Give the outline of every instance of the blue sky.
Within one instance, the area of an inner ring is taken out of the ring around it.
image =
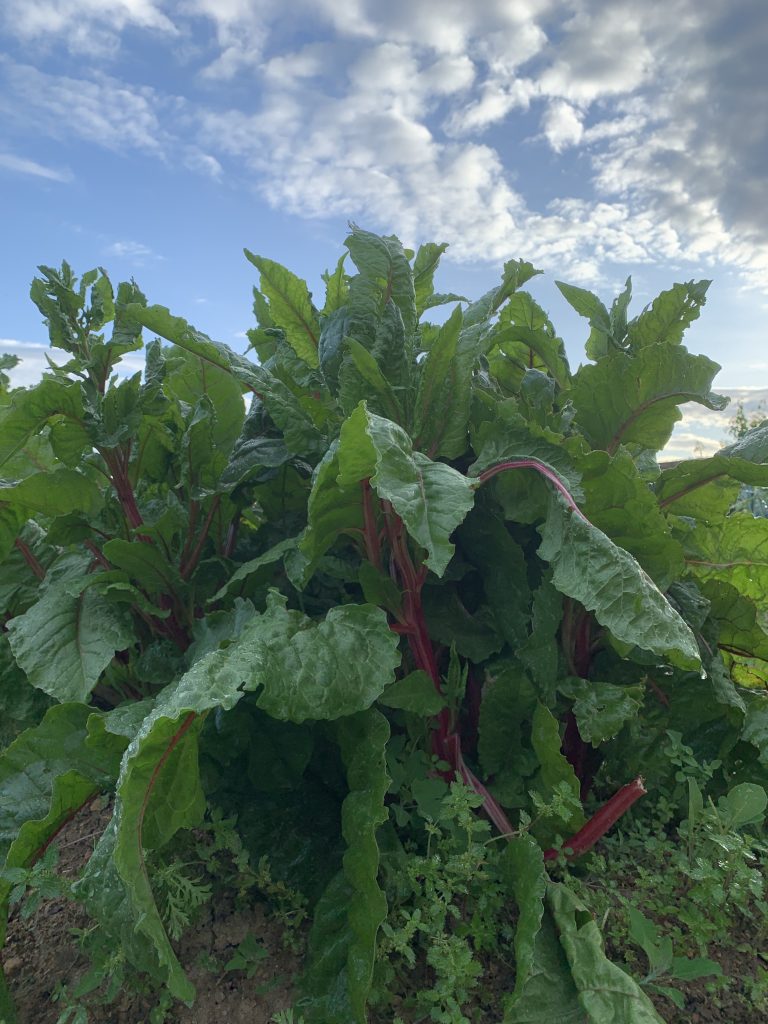
[[[714,280],[702,318],[689,333],[688,346],[722,362],[721,386],[768,389],[768,353],[763,322],[768,312],[768,81],[768,5],[762,0],[669,0],[644,4],[609,0],[270,0],[4,0],[0,14],[0,205],[4,243],[0,257],[0,348],[25,357],[19,383],[40,373],[45,332],[26,294],[37,264],[67,260],[79,271],[102,264],[115,281],[134,276],[152,301],[164,303],[213,336],[237,346],[249,324],[253,270],[242,257],[242,246],[281,261],[318,288],[320,271],[336,262],[349,218],[371,229],[397,233],[409,246],[428,239],[451,243],[438,286],[473,296],[492,285],[505,258],[526,257],[547,271],[532,287],[564,337],[573,364],[578,364],[586,331],[551,284],[555,277],[593,288],[609,300],[632,273],[637,309],[673,281],[704,277]]]

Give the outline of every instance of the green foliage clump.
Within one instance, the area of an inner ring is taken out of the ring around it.
[[[708,764],[707,845],[733,845],[733,822],[719,834],[713,819],[744,785],[767,785],[768,524],[735,507],[741,487],[768,485],[768,427],[758,426],[712,457],[664,466],[657,461],[687,401],[722,410],[727,401],[711,390],[717,364],[684,348],[681,338],[704,306],[708,281],[676,284],[630,320],[631,282],[609,307],[589,291],[560,283],[561,294],[588,322],[587,361],[573,372],[554,326],[526,286],[540,272],[522,259],[505,263],[499,284],[475,301],[434,291],[434,275],[445,245],[425,244],[417,251],[353,226],[320,303],[286,267],[246,252],[259,277],[247,356],[212,340],[143,295],[134,281],[114,287],[104,272],[41,267],[31,293],[47,324],[56,358],[37,386],[11,390],[0,376],[0,704],[6,710],[0,766],[0,905],[65,824],[96,792],[114,793],[113,815],[73,891],[91,914],[101,940],[170,997],[192,1003],[195,994],[173,944],[225,868],[244,895],[267,897],[286,920],[310,919],[305,969],[295,1010],[308,1024],[363,1024],[372,990],[380,1003],[413,961],[435,982],[417,998],[419,1012],[444,1021],[461,1021],[492,956],[515,961],[503,1015],[506,1022],[552,1020],[553,1010],[638,1024],[660,1019],[636,982],[609,960],[584,898],[554,877],[604,836],[647,786],[667,792],[673,821],[682,822],[691,792],[677,793],[670,733],[698,765]],[[218,815],[206,853],[188,854],[209,807]],[[125,374],[125,358],[144,349],[144,373]],[[746,839],[729,865],[760,854]],[[430,309],[453,306],[443,323],[430,321]],[[14,1014],[0,981],[0,1013]],[[261,947],[241,950],[243,970]],[[220,822],[237,820],[237,843]],[[389,977],[380,954],[392,951]]]

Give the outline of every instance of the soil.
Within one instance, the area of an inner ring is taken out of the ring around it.
[[[194,928],[182,939],[177,951],[181,962],[197,989],[197,998],[192,1009],[177,1003],[164,1019],[164,1024],[268,1024],[276,1011],[290,1007],[294,1000],[293,981],[299,968],[300,958],[283,947],[281,926],[271,919],[263,905],[256,904],[246,912],[236,910],[232,901],[225,899],[206,905]],[[80,906],[63,898],[47,901],[31,919],[23,920],[17,910],[11,915],[2,961],[8,984],[17,1008],[19,1024],[56,1024],[63,1007],[50,999],[58,984],[74,986],[90,966],[72,934],[73,929],[86,928],[92,921]],[[58,838],[60,854],[58,870],[64,877],[74,878],[86,863],[96,841],[111,817],[111,809],[97,799],[64,828]],[[89,1005],[89,1024],[149,1024],[149,1013],[157,1001],[127,989],[109,1006]],[[222,968],[250,932],[265,945],[269,955],[257,965],[253,978],[247,979],[242,971],[226,972]],[[219,968],[211,970],[214,960]]]
[[[180,960],[197,990],[197,1000],[191,1009],[176,1003],[164,1018],[164,1024],[267,1024],[278,1010],[290,1008],[296,995],[292,984],[300,968],[300,957],[284,948],[281,927],[259,903],[243,912],[226,898],[207,904],[195,927],[183,938],[177,950]],[[10,919],[6,945],[2,958],[7,980],[18,1009],[19,1024],[56,1024],[63,1007],[50,999],[58,984],[75,985],[89,965],[71,931],[89,926],[89,918],[78,905],[61,898],[44,903],[35,916],[25,922],[15,910]],[[764,1017],[746,998],[760,961],[755,956],[763,941],[746,926],[744,935],[729,936],[729,948],[709,950],[710,957],[719,961],[730,984],[711,991],[712,978],[685,984],[685,1007],[679,1010],[663,995],[651,994],[660,1017],[668,1024],[755,1024]],[[58,837],[60,874],[72,879],[84,866],[112,811],[97,799],[63,830]],[[89,1024],[150,1024],[149,1014],[156,1001],[128,988],[109,1006],[89,1004]],[[480,985],[483,995],[474,1019],[483,1024],[495,1024],[502,1019],[504,994],[510,990],[510,972],[497,962],[489,964]],[[263,943],[269,953],[249,980],[242,971],[223,971],[224,965],[250,932]]]

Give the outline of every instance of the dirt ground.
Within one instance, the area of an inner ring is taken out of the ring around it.
[[[290,1007],[294,1000],[293,980],[300,969],[300,957],[284,948],[280,927],[258,903],[246,912],[236,910],[232,902],[225,899],[207,903],[200,919],[179,944],[179,958],[197,989],[197,1000],[191,1009],[176,1003],[162,1020],[164,1024],[268,1024],[276,1011]],[[10,988],[16,1002],[20,1024],[56,1024],[63,1007],[50,1001],[57,984],[74,985],[89,966],[71,931],[88,926],[87,914],[65,898],[46,902],[35,916],[25,922],[17,911],[12,914],[2,960]],[[685,985],[686,1005],[679,1011],[664,996],[653,996],[658,1012],[666,1024],[755,1024],[763,1018],[744,998],[758,965],[754,951],[760,948],[758,935],[730,936],[729,948],[709,953],[721,963],[724,974],[732,980],[729,988],[710,994],[705,979]],[[111,812],[96,802],[63,830],[58,839],[60,852],[59,871],[71,878],[83,867]],[[155,1003],[147,997],[126,989],[113,1004],[89,1008],[88,1024],[154,1024],[149,1015]],[[492,963],[483,982],[484,997],[477,1007],[475,1020],[481,1024],[498,1024],[502,1017],[503,996],[512,987],[509,972]],[[268,952],[249,980],[242,971],[222,971],[222,967],[249,933],[260,939]],[[401,1009],[405,1024],[412,1024]]]
[[[198,993],[192,1009],[177,1003],[164,1019],[164,1024],[268,1024],[276,1011],[290,1007],[294,998],[292,983],[299,967],[299,957],[283,948],[280,928],[259,904],[246,913],[236,911],[229,900],[207,903],[195,927],[181,940],[178,955]],[[63,898],[47,901],[31,919],[24,921],[18,912],[12,913],[2,960],[9,986],[17,1007],[20,1024],[56,1024],[63,1007],[50,1001],[57,984],[75,985],[89,965],[72,934],[72,929],[87,927],[89,919],[79,906]],[[67,825],[58,838],[60,874],[73,878],[84,865],[112,812],[95,803]],[[156,1002],[126,989],[111,1005],[89,1008],[88,1024],[150,1024],[149,1013]],[[249,933],[257,937],[269,952],[249,980],[242,971],[211,970],[212,963],[225,964]]]

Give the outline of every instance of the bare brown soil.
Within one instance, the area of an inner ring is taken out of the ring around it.
[[[268,1024],[274,1012],[291,1006],[294,997],[293,984],[300,962],[296,955],[283,948],[281,927],[271,919],[262,905],[256,905],[247,912],[237,911],[230,900],[208,904],[196,924],[179,944],[178,955],[198,993],[192,1009],[177,1003],[164,1020],[169,1024]],[[63,1008],[50,1000],[58,983],[74,986],[89,966],[71,930],[89,926],[89,918],[79,906],[64,898],[47,901],[33,918],[24,921],[18,912],[12,914],[2,961],[10,989],[16,1003],[20,1024],[55,1024]],[[73,878],[86,862],[112,811],[95,803],[69,823],[59,836],[59,870],[63,876]],[[110,1006],[89,1005],[89,1024],[147,1024],[154,1001],[140,994],[126,989]],[[250,932],[267,948],[269,956],[260,962],[253,977],[248,980],[242,971],[210,970],[214,963],[223,966]]]

